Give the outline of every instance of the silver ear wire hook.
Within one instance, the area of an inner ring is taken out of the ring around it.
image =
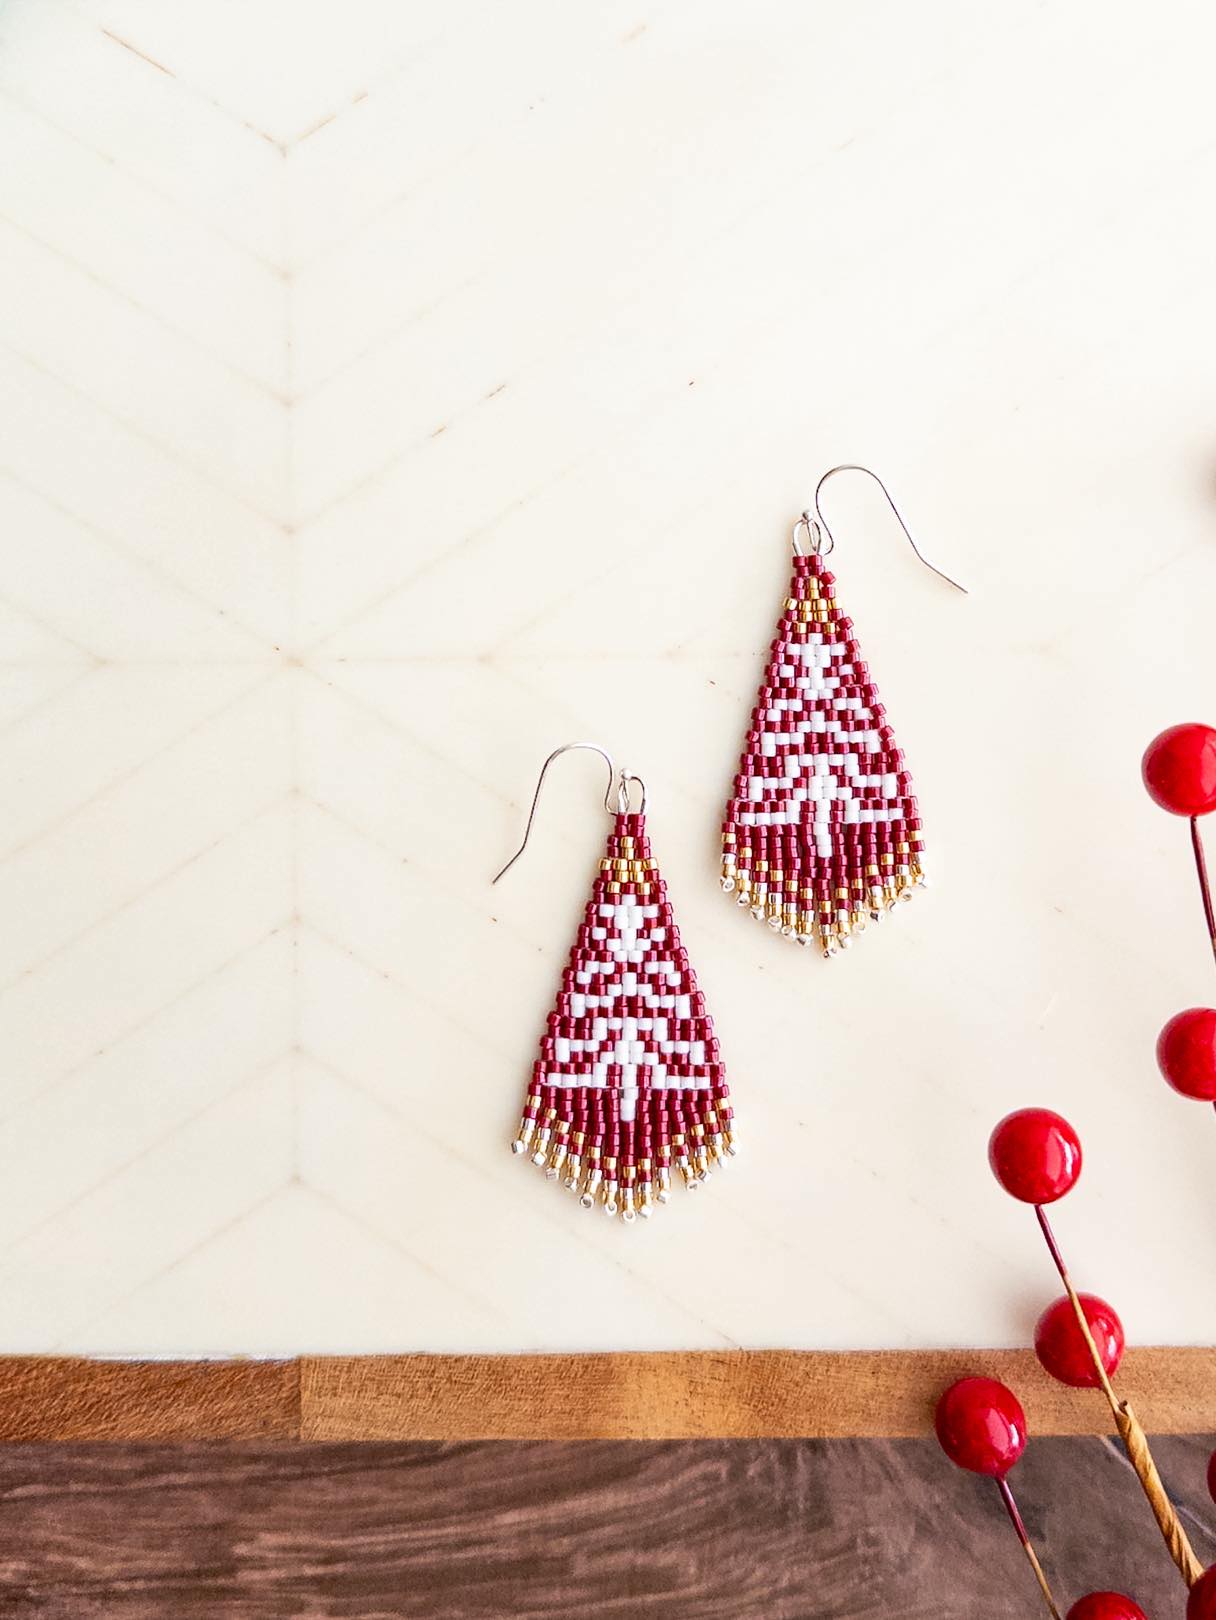
[[[598,745],[586,742],[573,742],[556,748],[544,762],[538,778],[522,842],[517,851],[491,880],[495,885],[522,855],[528,843],[546,773],[554,761],[566,752],[584,749],[597,753],[608,766],[608,780],[604,798],[604,808],[610,814],[645,813],[647,794],[645,783],[636,773],[618,770],[610,754]],[[636,782],[641,792],[641,802],[636,811],[632,810],[629,789],[630,782]],[[612,798],[614,785],[616,789],[616,804],[614,809]]]
[[[636,773],[622,769],[619,776],[618,795],[618,809],[620,814],[645,814],[647,799],[647,791],[645,781]],[[632,782],[637,784],[640,791],[640,802],[636,812],[632,808],[628,786]]]
[[[818,523],[809,511],[804,511],[796,522],[793,529],[793,551],[795,555],[826,555],[834,548],[834,540],[825,546],[822,532]],[[805,532],[805,545],[802,539]]]
[[[926,567],[963,594],[969,594],[966,587],[937,567],[921,552],[907,524],[882,479],[870,469],[856,464],[841,464],[830,469],[822,475],[816,486],[813,499],[813,514],[809,511],[803,513],[794,528],[794,549],[796,554],[805,554],[800,547],[801,531],[805,530],[810,554],[827,555],[834,548],[835,539],[821,510],[820,495],[824,485],[832,476],[842,472],[859,472],[865,474],[877,483],[919,561]]]

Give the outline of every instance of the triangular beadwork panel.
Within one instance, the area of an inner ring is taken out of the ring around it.
[[[692,1189],[708,1178],[712,1167],[734,1152],[729,1095],[712,1024],[687,957],[640,813],[617,816],[541,1042],[514,1151],[528,1155],[552,1179],[577,1192],[585,1208],[601,1202],[607,1213],[631,1221],[668,1199],[673,1170]]]
[[[722,886],[756,918],[805,945],[816,941],[829,956],[923,882],[921,825],[908,774],[848,618],[836,602],[834,577],[818,555],[795,556],[793,577],[747,736],[723,827]]]

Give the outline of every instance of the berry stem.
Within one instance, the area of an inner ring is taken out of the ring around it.
[[[1035,1210],[1045,1241],[1070,1301],[1102,1391],[1109,1405],[1119,1435],[1172,1557],[1188,1586],[1194,1586],[1204,1568],[1195,1555],[1155,1465],[1145,1434],[1129,1403],[1117,1396],[1101,1358],[1081,1302],[1072,1283],[1044,1208],[1036,1204]]]
[[[1191,841],[1209,940],[1216,958],[1216,915],[1209,883],[1203,846],[1199,831],[1198,818],[1193,815],[1190,820]]]
[[[1116,1419],[1119,1412],[1119,1401],[1108,1376],[1080,1300],[1073,1285],[1043,1205],[1035,1205],[1036,1215],[1045,1240],[1070,1302],[1100,1386]]]
[[[1008,1515],[1022,1547],[1033,1570],[1049,1613],[1053,1620],[1063,1620],[1056,1604],[1046,1576],[1028,1535],[1014,1496],[1006,1478],[1002,1476],[995,1480]]]

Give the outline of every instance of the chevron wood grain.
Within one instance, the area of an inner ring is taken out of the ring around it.
[[[1207,74],[1216,23],[1182,0],[1165,0],[1153,38],[1092,0],[990,13],[942,0],[918,8],[616,0],[593,6],[356,0],[341,17],[269,0],[229,8],[135,0],[8,0],[0,9],[0,1177],[0,1351],[149,1357],[875,1349],[1025,1344],[1053,1285],[1021,1212],[999,1199],[983,1165],[987,1129],[1009,1106],[1050,1099],[1082,1129],[1088,1170],[1059,1223],[1079,1280],[1116,1295],[1136,1343],[1213,1344],[1208,1137],[1153,1076],[1155,1030],[1176,1007],[1211,995],[1183,847],[1135,780],[1142,743],[1212,689],[1209,273],[1216,263]],[[572,735],[600,738],[649,780],[652,834],[733,1075],[744,1152],[708,1195],[647,1234],[618,1232],[541,1193],[503,1148],[601,837],[595,767],[572,759],[550,787],[529,860],[491,891],[544,755]],[[916,569],[866,487],[833,485],[840,581],[922,795],[935,888],[890,934],[828,969],[740,929],[714,889],[716,829],[786,573],[789,527],[825,465],[856,457],[881,466],[929,550],[973,589],[964,605]]]

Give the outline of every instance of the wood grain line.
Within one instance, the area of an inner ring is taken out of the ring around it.
[[[290,1445],[272,1443],[0,1446],[0,1612],[33,1620],[553,1620],[986,1620],[1035,1620],[1043,1615],[1031,1577],[990,1483],[949,1466],[932,1440],[769,1440]],[[1155,1620],[1179,1616],[1183,1591],[1124,1460],[1101,1440],[1073,1436],[1033,1442],[1017,1470],[1019,1499],[1058,1596],[1067,1605],[1087,1589],[1112,1587],[1131,1594]],[[1157,1446],[1181,1508],[1211,1558],[1214,1542],[1204,1478],[1211,1437],[1163,1438]]]
[[[295,1361],[149,1362],[45,1357],[0,1357],[0,1442],[125,1440],[296,1439],[300,1428],[300,1363]]]
[[[953,1350],[949,1351],[827,1353],[782,1351],[493,1356],[305,1358],[301,1367],[302,1437],[309,1440],[625,1439],[915,1437],[931,1433],[933,1408],[942,1389],[955,1378],[979,1371],[1014,1386],[1025,1404],[1032,1433],[1061,1435],[1113,1433],[1109,1410],[1100,1394],[1066,1389],[1047,1378],[1030,1351]],[[1154,1433],[1190,1433],[1216,1429],[1216,1349],[1154,1348],[1129,1351],[1118,1378],[1119,1392],[1134,1403],[1147,1429]]]
[[[974,1371],[1001,1378],[1018,1391],[1036,1435],[1095,1435],[1113,1432],[1106,1403],[1091,1391],[1070,1391],[1048,1380],[1029,1351],[955,1350],[904,1352],[708,1352],[583,1355],[305,1357],[295,1361],[128,1362],[49,1357],[0,1357],[0,1441],[250,1439],[324,1441],[460,1441],[516,1439],[913,1438],[930,1434],[935,1399],[950,1380]],[[1119,1392],[1133,1402],[1150,1434],[1216,1432],[1216,1348],[1153,1347],[1129,1351],[1118,1378]]]

